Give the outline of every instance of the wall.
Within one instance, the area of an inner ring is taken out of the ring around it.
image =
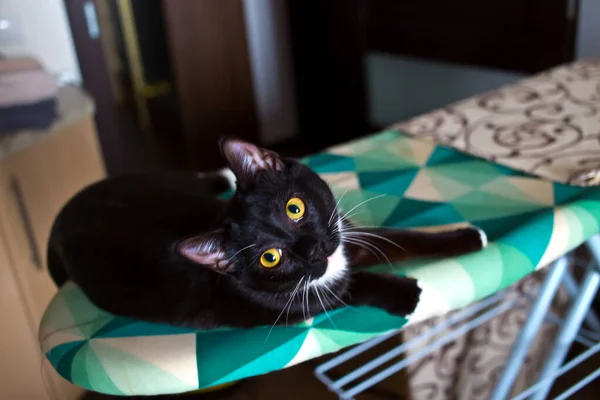
[[[376,126],[384,126],[416,116],[436,109],[451,103],[513,82],[520,78],[520,75],[483,69],[460,67],[435,62],[423,61],[409,58],[377,53],[369,53],[366,60],[368,93],[370,106],[369,115],[372,124]]]
[[[292,69],[291,48],[287,15],[287,1],[281,0],[243,0],[246,22],[246,28],[252,75],[260,127],[260,136],[263,142],[268,145],[290,138],[297,133],[297,119]]]
[[[600,1],[596,0],[580,0],[580,12],[577,42],[577,54],[578,58],[600,58]]]
[[[408,58],[375,53],[370,53],[366,60],[368,89],[370,104],[370,120],[374,125],[385,126],[438,108],[448,104],[500,86],[514,82],[522,77],[521,75],[491,70],[455,66],[440,63],[423,61]],[[577,58],[600,58],[600,0],[580,0],[580,12],[577,39]]]
[[[64,7],[63,0],[0,0],[0,19],[7,19],[15,28],[14,32],[18,37],[9,40],[0,38],[0,53],[11,55],[35,55],[49,71],[64,79],[71,81],[80,81],[80,75],[68,22]]]

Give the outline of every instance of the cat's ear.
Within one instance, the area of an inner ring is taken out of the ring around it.
[[[257,146],[248,142],[227,138],[220,141],[221,152],[227,160],[230,167],[236,176],[237,180],[242,187],[247,184],[252,182],[261,172],[268,171],[279,171],[284,169],[285,165],[277,153]]]
[[[223,232],[219,230],[210,232],[189,238],[178,243],[177,250],[181,255],[190,260],[197,263],[202,264],[213,269],[218,272],[223,273],[229,272],[232,266],[226,256],[224,249],[224,237]]]

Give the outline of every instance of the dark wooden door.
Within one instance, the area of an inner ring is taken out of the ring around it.
[[[223,163],[216,144],[220,136],[234,136],[252,141],[258,140],[258,126],[247,44],[242,0],[169,0],[163,2],[182,121],[185,149],[191,165],[201,169],[216,167]]]
[[[121,119],[112,88],[107,64],[102,45],[100,34],[100,27],[96,23],[95,5],[93,0],[64,0],[65,7],[73,38],[83,83],[83,87],[94,99],[96,111],[95,120],[108,174],[113,175],[121,173],[125,170],[124,166],[126,157],[120,134]]]

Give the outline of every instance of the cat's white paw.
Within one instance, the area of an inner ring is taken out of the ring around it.
[[[481,244],[481,248],[483,249],[487,247],[488,243],[488,238],[486,233],[481,228],[477,227],[475,227],[475,228],[479,234]]]
[[[223,178],[227,181],[229,189],[234,190],[236,187],[236,183],[237,179],[233,171],[229,168],[225,168],[216,171],[204,172],[199,172],[195,175],[200,179],[205,178],[219,176]]]
[[[408,320],[408,324],[412,324],[420,322],[436,316],[446,315],[450,310],[451,308],[447,298],[442,292],[427,284],[417,279],[417,285],[421,290],[418,303],[416,307],[412,313],[406,316]]]
[[[229,187],[232,190],[236,188],[236,183],[237,179],[234,173],[233,172],[230,168],[223,168],[223,169],[219,171],[219,174],[228,181]]]

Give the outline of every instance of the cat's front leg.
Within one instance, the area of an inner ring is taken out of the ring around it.
[[[348,304],[356,306],[369,306],[382,309],[393,315],[404,316],[409,315],[413,313],[419,301],[421,291],[415,279],[365,272],[356,272],[351,275],[351,282],[348,291],[345,296]]]
[[[463,228],[443,231],[429,232],[383,228],[370,229],[358,228],[347,228],[343,234],[347,239],[348,250],[350,254],[351,265],[355,267],[369,266],[386,262],[398,262],[417,257],[435,257],[454,256],[480,250],[487,246],[487,236],[481,229],[471,226]]]

